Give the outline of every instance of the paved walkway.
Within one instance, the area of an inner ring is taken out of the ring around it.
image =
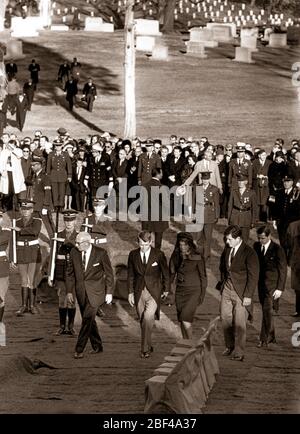
[[[40,314],[35,316],[28,314],[21,318],[16,318],[15,313],[20,303],[20,292],[14,283],[16,276],[12,276],[12,283],[8,295],[5,317],[7,329],[7,347],[0,347],[0,372],[1,390],[0,413],[59,413],[63,412],[86,413],[142,413],[144,406],[144,383],[174,346],[180,334],[176,319],[175,307],[162,306],[162,318],[156,325],[154,336],[154,352],[152,357],[146,360],[139,359],[139,326],[135,312],[126,301],[116,300],[113,306],[105,306],[105,317],[97,320],[104,344],[104,353],[96,355],[87,354],[80,360],[73,359],[75,339],[68,336],[53,336],[58,324],[58,310],[56,304],[43,304],[39,306]],[[287,291],[283,296],[280,313],[276,318],[276,324],[278,345],[268,349],[256,349],[261,315],[259,305],[255,302],[255,321],[248,329],[246,357],[244,363],[234,362],[221,356],[224,346],[220,326],[215,338],[215,346],[220,368],[220,374],[204,410],[205,413],[283,413],[300,412],[300,381],[299,348],[293,348],[291,342],[293,318],[289,315],[294,311],[293,292]],[[214,245],[214,256],[208,269],[209,287],[204,303],[198,308],[194,324],[195,336],[200,337],[205,327],[218,315],[219,295],[215,288],[218,259],[222,247],[221,236],[223,227],[219,226]],[[118,223],[118,233],[112,233],[110,248],[115,250],[114,263],[133,246],[138,227],[127,223]],[[169,257],[175,237],[176,228],[172,227],[167,233],[163,248]],[[40,360],[54,369],[43,367],[34,371],[27,359]],[[80,324],[79,314],[75,322],[77,331]]]

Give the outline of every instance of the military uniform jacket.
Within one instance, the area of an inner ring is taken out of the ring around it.
[[[258,159],[253,162],[253,190],[256,192],[258,205],[265,205],[268,199],[269,195],[269,183],[268,178],[260,178],[257,176],[262,175],[268,177],[269,168],[271,164],[271,160],[266,160],[263,166],[261,164],[259,160],[260,159]]]
[[[21,218],[17,219],[16,224],[21,230],[18,232],[16,232],[17,248],[17,263],[21,264],[36,263],[41,261],[40,247],[39,244],[38,239],[41,229],[42,224],[42,220],[38,218],[32,217],[25,226],[24,220]]]
[[[138,174],[138,179],[143,185],[152,179],[152,169],[157,168],[161,168],[161,157],[154,153],[152,153],[149,159],[147,153],[140,155],[139,161]]]
[[[290,193],[286,194],[284,189],[278,191],[275,197],[275,201],[277,218],[280,222],[288,226],[288,224],[299,219],[300,217],[300,205],[299,190],[295,187],[291,189]]]
[[[47,167],[46,171],[50,178],[51,182],[66,182],[68,178],[72,178],[72,164],[71,160],[69,156],[66,152],[62,152],[59,156],[55,151],[49,153],[47,161]]]
[[[58,233],[57,237],[60,241],[57,241],[57,252],[55,264],[55,271],[54,278],[55,280],[64,281],[66,280],[66,271],[69,264],[70,258],[70,253],[75,244],[77,233],[78,232],[74,231],[66,239],[67,233],[65,229]]]
[[[219,191],[217,187],[213,185],[209,184],[207,188],[203,190],[204,198],[203,196],[204,202],[204,224],[209,224],[216,223],[216,220],[219,218],[220,214],[219,195]]]
[[[83,90],[83,94],[86,96],[88,95],[92,95],[93,97],[93,98],[97,95],[97,91],[96,86],[97,85],[93,84],[90,86],[87,82],[84,86]]]
[[[94,244],[99,245],[104,245],[103,248],[107,242],[107,235],[111,230],[111,220],[108,216],[104,215],[102,216],[100,220],[96,220],[96,218],[95,214],[91,214],[86,218],[85,219],[84,224],[88,224],[88,227],[84,226],[81,227],[81,231],[85,231],[89,232],[92,238]]]
[[[51,183],[49,177],[42,169],[38,174],[34,173],[26,178],[26,183],[29,187],[30,195],[33,199],[35,203],[34,206],[34,211],[40,212],[43,208],[48,209],[50,205],[51,201]]]
[[[237,159],[234,159],[230,161],[229,165],[229,169],[228,182],[229,188],[233,188],[231,189],[237,188],[238,184],[237,183],[237,175],[240,174],[247,176],[248,180],[248,188],[252,188],[252,163],[248,160],[245,159],[239,164]]]
[[[93,158],[87,168],[87,172],[85,177],[89,182],[89,186],[92,188],[97,188],[101,186],[106,185],[113,181],[110,158],[106,153],[102,153],[99,161],[97,162]]]
[[[233,190],[230,195],[228,206],[228,220],[230,225],[237,225],[241,227],[251,227],[251,225],[254,225],[257,219],[257,204],[256,195],[254,191],[249,189],[246,189],[241,196],[239,190]]]
[[[3,277],[7,277],[9,274],[9,261],[6,253],[11,237],[11,231],[7,229],[4,229],[0,227],[0,278]]]

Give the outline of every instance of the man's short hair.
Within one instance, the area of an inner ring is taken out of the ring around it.
[[[271,230],[270,226],[266,225],[263,225],[258,228],[257,229],[257,235],[259,235],[266,234],[264,235],[269,236],[271,234]]]
[[[242,236],[242,232],[241,228],[237,225],[231,225],[227,227],[224,232],[224,237],[231,235],[233,239],[234,238],[235,239]]]
[[[147,231],[141,231],[138,235],[138,239],[140,239],[144,242],[147,242],[152,241],[152,237],[151,232]]]
[[[151,172],[151,176],[153,177],[157,177],[159,174],[159,176],[162,175],[162,169],[160,168],[153,168]]]
[[[173,149],[173,151],[177,150],[181,152],[182,152],[182,148],[179,146],[174,146]]]

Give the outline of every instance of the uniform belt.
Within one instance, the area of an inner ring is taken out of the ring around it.
[[[233,209],[234,209],[238,210],[242,212],[243,211],[248,211],[252,209],[250,207],[246,208],[241,208],[234,206],[233,205]]]
[[[4,251],[0,251],[0,257],[2,257],[6,256],[6,252]]]
[[[58,255],[57,254],[56,258],[61,260],[65,260],[66,259],[66,255],[60,255],[62,254]]]
[[[30,246],[39,244],[39,240],[37,239],[38,240],[24,241],[17,241],[17,246]]]
[[[107,243],[107,238],[100,238],[98,239],[92,239],[91,242],[93,244],[98,244]]]

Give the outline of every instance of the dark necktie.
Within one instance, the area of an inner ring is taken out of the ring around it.
[[[229,260],[230,264],[230,268],[232,265],[232,264],[235,254],[234,253],[234,249],[232,249],[230,255],[230,262]]]
[[[86,251],[84,251],[83,254],[82,259],[83,269],[85,272],[86,266]]]
[[[143,255],[143,265],[146,265],[146,256],[144,252]]]
[[[263,244],[261,251],[263,256],[265,255],[265,247]]]

